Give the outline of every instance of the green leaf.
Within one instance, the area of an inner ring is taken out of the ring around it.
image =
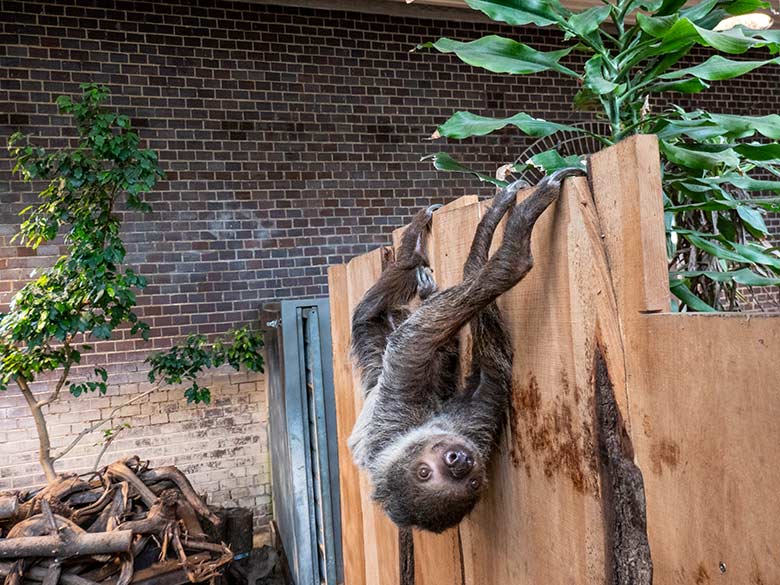
[[[687,76],[691,76],[709,81],[718,81],[730,79],[741,76],[763,66],[780,63],[780,58],[761,61],[740,61],[728,59],[718,55],[713,55],[704,62],[698,65],[666,73],[660,76],[661,79],[677,79]]]
[[[723,175],[715,177],[709,177],[700,179],[700,181],[718,185],[725,183],[731,184],[740,189],[748,191],[773,191],[780,192],[780,181],[762,180],[750,178],[751,177],[734,173],[728,173]]]
[[[651,12],[656,9],[656,16],[664,16],[676,13],[686,2],[686,0],[662,0],[660,7],[654,9],[655,1],[645,7]]]
[[[755,244],[741,244],[734,242],[729,243],[746,261],[760,265],[769,266],[776,270],[780,271],[780,258],[761,247]]]
[[[675,279],[670,281],[670,289],[673,294],[689,308],[698,312],[715,312],[715,309],[694,295],[682,280]]]
[[[709,88],[710,85],[696,78],[690,78],[677,81],[671,81],[651,84],[648,88],[649,93],[658,93],[666,91],[674,91],[682,93],[691,94],[698,93]]]
[[[570,28],[575,35],[581,37],[586,37],[597,30],[610,14],[611,5],[605,5],[593,7],[578,13],[572,14],[567,23],[568,28]],[[567,39],[573,35],[567,31]]]
[[[563,8],[557,0],[466,0],[467,4],[472,8],[480,11],[487,15],[491,20],[517,26],[532,24],[542,27],[558,23],[563,21],[563,17],[570,12]]]
[[[106,340],[110,338],[112,329],[108,324],[100,324],[92,329],[92,335],[97,339]]]
[[[693,22],[698,24],[700,20],[704,18],[713,11],[714,8],[718,5],[721,0],[704,0],[692,6],[681,9],[679,13],[680,17],[685,18]]]
[[[514,126],[527,135],[537,137],[545,137],[559,131],[582,132],[584,131],[576,127],[551,122],[531,117],[523,112],[507,118],[492,118],[478,115],[467,112],[458,112],[438,128],[438,132],[442,136],[459,139],[475,136],[482,136],[510,125]]]
[[[670,144],[665,141],[660,141],[660,148],[668,160],[682,166],[694,169],[701,169],[712,170],[721,165],[732,167],[738,166],[739,162],[739,158],[733,150],[727,149],[721,152],[709,152]]]
[[[751,32],[746,36],[744,27],[738,27],[728,31],[720,32],[711,31],[696,25],[687,18],[667,17],[653,17],[644,15],[640,13],[637,17],[637,21],[643,31],[652,37],[657,38],[660,42],[642,53],[644,57],[663,54],[678,50],[684,47],[695,44],[714,48],[729,54],[741,54],[753,48],[768,47],[773,52],[778,52],[780,48],[776,41],[763,39],[761,34]]]
[[[611,93],[618,88],[623,86],[612,82],[605,79],[602,72],[603,64],[603,59],[601,55],[596,55],[590,59],[585,63],[584,86],[598,95],[602,95]]]
[[[752,161],[772,161],[780,163],[780,143],[743,143],[733,147],[734,151],[746,158]]]
[[[552,149],[533,156],[528,161],[528,163],[543,170],[548,174],[556,170],[564,168],[577,167],[586,172],[585,160],[581,157],[576,155],[571,155],[564,157],[559,154],[555,149]]]
[[[736,208],[738,214],[743,221],[745,225],[754,237],[761,238],[766,237],[769,232],[762,215],[759,210],[742,205]]]
[[[736,271],[715,272],[717,271],[692,271],[670,272],[670,277],[674,278],[678,277],[683,278],[693,278],[703,276],[718,282],[727,282],[732,281],[745,286],[780,286],[780,277],[769,277],[758,274],[748,268],[744,268]]]
[[[772,114],[764,116],[743,116],[727,114],[708,114],[709,119],[714,123],[728,129],[730,133],[742,132],[742,137],[751,136],[756,132],[768,138],[776,140],[780,140],[780,115],[776,114]]]
[[[491,35],[469,42],[463,42],[442,38],[433,43],[427,42],[416,48],[434,48],[443,53],[454,53],[465,63],[497,73],[528,74],[537,73],[549,70],[554,70],[575,77],[579,77],[574,71],[558,63],[561,58],[569,54],[573,49],[572,47],[556,51],[546,52],[538,51],[526,45],[507,38]]]
[[[713,138],[723,137],[731,139],[737,139],[751,137],[757,133],[774,140],[780,139],[780,116],[773,114],[765,116],[744,116],[724,114],[716,114],[698,111],[690,114],[683,113],[683,119],[666,118],[661,128],[656,131],[659,138],[665,140],[684,135],[698,141],[706,141]]]
[[[439,152],[434,154],[422,157],[420,161],[427,160],[432,160],[434,167],[438,170],[454,172],[463,172],[473,175],[481,181],[491,183],[499,187],[505,187],[508,183],[480,173],[469,168],[457,161],[447,153],[443,152]]]
[[[686,239],[697,248],[715,257],[740,263],[748,261],[745,257],[734,251],[728,249],[716,242],[702,237],[693,233],[682,233]]]

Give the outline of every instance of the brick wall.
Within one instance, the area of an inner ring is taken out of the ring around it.
[[[140,314],[153,326],[150,344],[123,338],[103,344],[92,360],[109,366],[114,375],[109,397],[74,400],[52,415],[59,441],[143,384],[143,359],[150,348],[165,348],[188,333],[218,334],[236,323],[255,322],[263,300],[326,294],[325,268],[388,241],[390,230],[404,223],[419,207],[474,192],[490,193],[466,178],[436,172],[419,158],[442,147],[426,140],[436,125],[460,108],[500,117],[521,111],[563,122],[577,120],[569,105],[576,83],[552,73],[511,79],[481,72],[445,55],[409,52],[417,43],[444,35],[466,40],[491,32],[516,36],[518,31],[485,23],[210,0],[169,2],[21,2],[0,0],[0,141],[18,129],[40,135],[44,144],[61,145],[70,135],[52,103],[59,93],[78,93],[78,83],[90,81],[111,85],[114,105],[131,117],[145,143],[158,151],[168,177],[148,198],[155,211],[144,217],[128,213],[125,234],[129,260],[151,283],[140,299]],[[156,396],[129,416],[134,426],[106,457],[138,451],[158,462],[173,460],[192,472],[197,489],[210,491],[216,501],[256,502],[261,520],[268,509],[264,395],[257,378],[219,377],[213,407],[187,408],[177,389]],[[33,190],[11,178],[7,159],[0,162],[0,306],[5,304],[33,267],[47,261],[57,248],[43,248],[34,255],[8,242],[18,223],[17,212],[32,200]],[[31,425],[13,389],[0,398],[0,488],[36,481]],[[778,67],[721,84],[695,102],[717,110],[757,114],[776,112],[780,103]],[[506,133],[446,146],[455,156],[488,172],[513,158],[531,142]],[[555,32],[526,28],[519,32],[528,44],[552,50],[562,40]],[[93,454],[83,451],[68,466],[84,467]]]
[[[123,408],[111,426],[119,428],[126,424],[132,425],[119,433],[100,460],[102,466],[118,459],[137,455],[155,465],[176,464],[186,473],[199,492],[207,494],[209,504],[255,508],[257,528],[267,522],[270,512],[270,473],[267,444],[267,410],[264,376],[218,370],[201,380],[213,391],[213,401],[207,408],[188,405],[177,388],[156,390],[146,398]],[[146,380],[146,373],[135,365],[129,364],[112,376],[112,384],[106,396],[92,396],[56,402],[50,407],[47,416],[54,452],[62,451],[81,430],[109,417],[114,408],[153,388]],[[29,411],[20,393],[12,389],[0,397],[0,490],[33,487],[42,480],[37,459],[37,441]],[[101,436],[99,431],[85,437],[57,467],[58,471],[84,472],[93,468],[101,449]]]

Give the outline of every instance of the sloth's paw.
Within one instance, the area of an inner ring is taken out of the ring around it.
[[[424,300],[433,294],[438,289],[433,275],[433,271],[427,266],[418,266],[416,270],[417,288],[419,297]]]

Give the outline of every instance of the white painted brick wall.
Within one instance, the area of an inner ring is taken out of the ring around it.
[[[267,412],[266,389],[263,374],[239,373],[223,367],[198,381],[212,390],[211,405],[188,405],[181,388],[164,388],[123,409],[113,423],[114,428],[127,422],[132,428],[122,431],[103,456],[101,465],[133,455],[150,460],[152,466],[171,464],[178,466],[188,477],[197,491],[207,495],[208,503],[224,506],[245,506],[254,508],[256,529],[265,526],[271,518],[270,466],[267,436]],[[64,393],[63,398],[48,409],[47,418],[54,452],[64,447],[83,429],[106,416],[117,406],[152,387],[145,378],[146,367],[123,364],[122,369],[111,374],[109,390],[105,396],[92,394],[76,398]],[[6,392],[0,392],[0,490],[34,487],[45,481],[37,460],[37,437],[32,419],[23,397],[12,384]],[[91,470],[101,446],[102,434],[99,430],[88,436],[64,458],[57,463],[57,471],[82,473]],[[34,390],[46,392],[46,384],[38,384]]]

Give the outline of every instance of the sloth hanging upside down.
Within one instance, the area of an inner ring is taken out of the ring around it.
[[[558,197],[563,179],[582,172],[575,169],[562,169],[543,179],[531,196],[515,206],[517,192],[527,185],[519,181],[499,191],[478,226],[463,272],[463,283],[438,292],[425,253],[425,240],[435,205],[419,212],[405,232],[395,262],[389,265],[356,307],[352,320],[352,354],[360,375],[364,404],[348,443],[356,463],[369,473],[374,488],[373,497],[397,525],[440,532],[459,523],[473,509],[486,483],[486,466],[503,427],[511,390],[512,350],[509,336],[495,299],[518,283],[532,267],[530,240],[534,224],[543,211]],[[470,370],[461,388],[459,371],[458,332],[468,322],[473,338]],[[494,231],[505,213],[510,212],[502,243],[492,257],[488,256]],[[411,313],[404,307],[417,295],[423,303]]]

